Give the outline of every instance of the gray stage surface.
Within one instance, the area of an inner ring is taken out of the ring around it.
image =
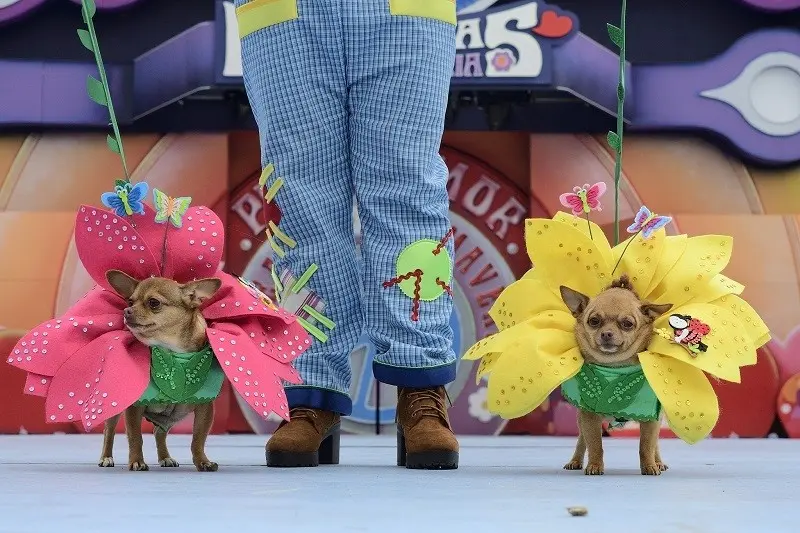
[[[606,439],[606,476],[592,477],[559,469],[571,456],[573,439],[521,437],[463,437],[460,469],[438,472],[413,471],[395,467],[394,437],[343,436],[342,465],[307,469],[267,469],[264,465],[263,436],[220,436],[209,439],[208,456],[221,464],[217,473],[197,473],[189,461],[188,437],[171,436],[172,453],[182,466],[176,470],[157,467],[153,437],[146,438],[146,457],[152,469],[148,472],[128,472],[126,466],[127,447],[123,436],[117,436],[116,469],[98,469],[99,436],[0,436],[0,533],[146,533],[259,532],[294,533],[379,532],[427,533],[466,532],[696,533],[738,532],[775,533],[800,531],[800,482],[800,440],[709,440],[693,447],[672,439],[662,441],[662,454],[671,469],[659,478],[639,475],[636,440]],[[588,509],[588,516],[572,517],[565,508],[578,505]]]

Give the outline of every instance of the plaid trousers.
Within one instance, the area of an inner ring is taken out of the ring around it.
[[[303,285],[324,303],[324,316],[305,306],[300,315],[318,338],[295,363],[305,382],[301,387],[286,387],[290,405],[325,409],[348,415],[353,407],[348,394],[351,381],[349,354],[364,330],[377,348],[372,372],[379,381],[401,387],[441,386],[455,379],[456,363],[449,321],[453,304],[449,294],[419,303],[418,316],[413,318],[415,303],[396,286],[383,286],[398,274],[398,257],[405,248],[422,238],[437,241],[449,234],[447,168],[439,154],[451,74],[455,56],[455,5],[453,0],[235,0],[242,44],[244,83],[260,133],[262,165],[271,173],[264,188],[281,211],[280,225],[271,232],[276,250],[275,277],[285,294],[287,271],[293,280],[313,270]],[[362,225],[361,259],[357,258],[352,219],[354,196]],[[452,259],[452,241],[444,246]]]

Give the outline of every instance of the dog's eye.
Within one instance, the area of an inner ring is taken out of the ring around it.
[[[625,330],[629,330],[633,329],[635,325],[632,321],[628,320],[622,320],[620,323],[621,328]]]
[[[599,327],[602,323],[601,319],[595,316],[589,318],[588,322],[587,322],[590,327],[595,328]]]
[[[128,299],[127,301],[128,307],[132,307],[134,304],[134,303],[132,299]]]
[[[161,305],[160,301],[154,298],[150,298],[149,300],[148,298],[148,305],[150,309],[154,310],[158,309]]]

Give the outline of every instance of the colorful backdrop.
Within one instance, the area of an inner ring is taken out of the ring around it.
[[[775,339],[760,351],[760,363],[743,371],[743,385],[716,384],[722,403],[722,417],[714,435],[763,437],[773,434],[800,437],[800,331],[800,234],[798,230],[800,167],[777,171],[752,168],[697,139],[627,136],[621,195],[623,217],[629,218],[642,203],[674,218],[669,233],[726,233],[735,237],[735,254],[726,273],[748,286],[744,295],[767,321]],[[458,351],[494,331],[486,313],[499,292],[529,267],[522,239],[522,220],[529,216],[549,216],[559,208],[558,195],[578,184],[605,181],[612,185],[613,157],[602,138],[585,135],[544,135],[447,132],[441,149],[450,169],[451,214],[456,233],[455,311],[452,322]],[[120,171],[118,158],[105,147],[105,135],[36,134],[0,137],[0,355],[7,354],[23,331],[64,311],[92,285],[80,264],[72,241],[75,208],[81,203],[95,203]],[[228,227],[225,269],[271,287],[267,270],[271,262],[269,246],[263,246],[264,209],[254,192],[259,171],[258,138],[252,131],[226,134],[127,135],[126,150],[133,177],[172,193],[193,196],[193,203],[211,206],[223,217]],[[491,416],[485,408],[485,387],[474,383],[474,367],[465,361],[451,387],[453,428],[461,434],[576,434],[575,413],[556,393],[535,413],[507,423]],[[390,430],[394,417],[394,391],[382,385],[379,403],[370,371],[371,346],[365,339],[352,353],[354,411],[345,428],[358,434]],[[0,413],[0,433],[78,432],[74,426],[44,424],[43,399],[22,395],[24,374],[7,365],[0,365],[0,397],[9,408]],[[270,432],[277,423],[261,421],[227,389],[220,398],[214,432]],[[609,232],[614,210],[609,195],[598,220]],[[635,434],[633,424],[615,435]],[[178,431],[191,428],[189,419]]]

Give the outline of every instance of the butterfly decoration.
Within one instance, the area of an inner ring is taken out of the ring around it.
[[[634,222],[627,229],[628,233],[635,234],[641,233],[643,239],[649,239],[654,232],[670,223],[672,219],[671,217],[658,215],[652,212],[645,206],[641,206],[635,217]]]
[[[711,330],[710,326],[700,320],[687,315],[671,314],[668,321],[673,331],[671,340],[687,349],[693,357],[707,351],[708,347],[702,340]]]
[[[242,277],[238,277],[238,280],[243,287],[248,291],[250,295],[259,300],[270,309],[276,310],[277,308],[271,299],[254,283]]]
[[[192,197],[180,197],[174,198],[157,189],[153,189],[154,203],[156,210],[155,222],[160,223],[165,223],[168,219],[172,225],[177,228],[182,228],[183,216],[190,206]]]
[[[144,205],[143,201],[147,194],[148,190],[148,184],[144,182],[140,182],[134,185],[129,182],[121,180],[116,180],[114,192],[106,192],[101,195],[101,202],[107,207],[114,210],[116,216],[130,216],[133,214],[144,214]]]
[[[573,192],[564,193],[558,198],[563,206],[571,209],[574,216],[579,216],[588,215],[592,210],[601,211],[601,206],[599,200],[606,191],[607,188],[605,182],[599,182],[592,185],[584,184],[583,187],[574,187]]]

